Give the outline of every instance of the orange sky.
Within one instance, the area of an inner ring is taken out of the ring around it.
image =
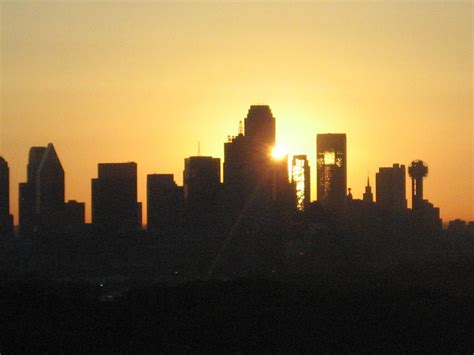
[[[197,141],[201,142],[201,153],[222,158],[227,135],[235,134],[250,104],[269,104],[277,120],[277,141],[292,154],[308,154],[312,168],[312,198],[315,199],[315,139],[317,133],[346,133],[348,138],[348,184],[355,198],[361,198],[368,171],[373,182],[378,168],[397,162],[408,165],[413,159],[424,159],[431,170],[425,184],[425,196],[440,208],[443,219],[461,218],[474,220],[473,200],[472,39],[472,6],[470,2],[318,2],[310,3],[144,2],[138,3],[70,2],[1,2],[1,109],[0,152],[10,163],[12,212],[17,215],[18,182],[26,180],[26,166],[29,147],[54,142],[66,172],[66,198],[85,201],[90,221],[90,179],[96,176],[98,162],[137,161],[139,170],[139,199],[146,203],[145,180],[148,173],[173,173],[181,185],[184,158],[197,153]]]

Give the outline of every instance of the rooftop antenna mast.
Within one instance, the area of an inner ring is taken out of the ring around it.
[[[243,135],[243,124],[241,120],[239,122],[239,135]]]

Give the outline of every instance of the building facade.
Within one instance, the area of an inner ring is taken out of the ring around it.
[[[65,224],[64,218],[65,198],[65,176],[63,168],[53,144],[49,143],[46,147],[33,147],[30,149],[27,170],[27,183],[20,183],[19,190],[20,224],[20,234],[27,235],[36,232],[61,230]]]
[[[127,163],[106,163],[98,164],[98,178],[92,180],[92,222],[95,228],[99,230],[114,233],[132,233],[138,231],[141,227],[141,205],[137,201],[137,164],[133,162]]]
[[[174,229],[180,225],[183,206],[183,189],[176,185],[173,174],[152,174],[147,176],[147,228],[151,233],[166,232]]]
[[[406,191],[406,172],[405,165],[393,164],[393,167],[383,167],[379,168],[379,172],[376,173],[376,203],[381,210],[394,214],[401,214],[405,213],[407,208]]]
[[[310,169],[307,157],[306,155],[294,155],[292,161],[292,170],[291,177],[296,193],[296,206],[299,211],[305,211],[309,207],[310,201]]]
[[[331,210],[339,210],[343,208],[346,199],[347,181],[347,161],[346,134],[318,134],[317,137],[317,198],[319,203],[324,207]]]

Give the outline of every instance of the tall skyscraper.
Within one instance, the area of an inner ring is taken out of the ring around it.
[[[147,176],[147,213],[148,217],[147,224],[147,229],[152,232],[166,232],[175,228],[180,224],[180,218],[183,206],[183,189],[177,186],[174,180],[174,176],[171,174],[153,174]]]
[[[98,229],[106,232],[115,233],[132,233],[138,231],[141,226],[141,214],[140,205],[137,201],[137,164],[133,162],[128,163],[104,163],[98,164],[98,178],[92,180],[92,221],[94,226]]]
[[[254,147],[261,153],[270,153],[275,144],[276,129],[275,120],[268,105],[252,105],[249,110],[246,118],[245,119],[245,136],[253,143]]]
[[[0,156],[0,236],[7,236],[13,234],[13,217],[10,213],[9,199],[10,195],[9,176],[9,167],[7,162],[4,158]]]
[[[291,194],[291,189],[288,177],[288,166],[287,160],[273,160],[271,153],[275,146],[275,119],[268,105],[252,105],[249,110],[247,116],[244,120],[245,124],[244,129],[239,129],[239,135],[230,138],[224,146],[225,153],[224,168],[224,183],[225,197],[227,201],[227,207],[236,216],[241,215],[241,211],[245,209],[248,215],[256,216],[262,212],[268,210],[270,206],[279,204],[289,206],[289,198]]]
[[[309,205],[310,201],[310,169],[308,161],[306,155],[294,155],[292,162],[292,181],[295,186],[296,194],[296,205],[298,210],[303,211],[307,209]]]
[[[321,205],[332,210],[337,210],[342,208],[346,199],[347,183],[347,161],[346,138],[346,134],[317,134],[317,198]]]
[[[379,207],[386,212],[390,212],[393,214],[400,214],[405,212],[407,208],[406,191],[406,182],[405,165],[393,164],[393,167],[381,167],[376,175],[376,202]]]
[[[47,147],[31,147],[29,154],[29,160],[27,168],[27,183],[20,183],[19,187],[20,191],[20,233],[28,234],[35,231],[53,231],[62,228],[64,225],[63,215],[64,211],[64,200],[65,192],[64,171],[53,144],[49,143]]]
[[[246,190],[255,188],[256,185],[263,183],[268,183],[271,178],[272,163],[271,152],[275,145],[275,120],[269,107],[270,106],[259,105],[255,106],[251,106],[245,119],[245,134],[241,131],[237,137],[230,137],[229,141],[225,143],[224,184],[232,188],[230,190],[238,190],[240,194],[245,194]]]

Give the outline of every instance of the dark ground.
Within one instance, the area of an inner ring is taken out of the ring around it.
[[[101,285],[84,282],[49,281],[38,279],[2,282],[0,292],[0,350],[1,354],[32,352],[142,352],[156,351],[171,352],[206,351],[252,352],[257,351],[285,352],[304,351],[327,352],[383,352],[464,353],[471,354],[474,350],[474,308],[472,304],[474,289],[470,265],[460,265],[450,269],[435,269],[421,273],[416,270],[404,269],[382,274],[354,270],[338,274],[313,276],[286,276],[279,279],[246,278],[230,281],[199,281],[183,283],[149,283],[130,280]],[[452,277],[463,274],[469,277]]]

